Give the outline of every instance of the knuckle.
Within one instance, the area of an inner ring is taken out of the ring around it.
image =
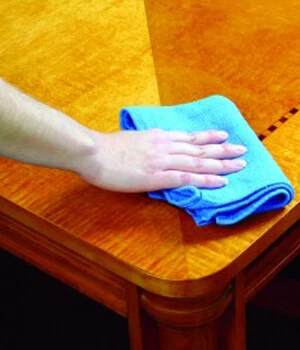
[[[232,145],[228,144],[224,144],[220,145],[221,148],[224,153],[228,153],[232,151]]]
[[[191,174],[189,173],[180,173],[179,176],[180,184],[183,185],[187,185],[191,184],[192,178]]]
[[[209,175],[204,175],[204,186],[205,186],[209,187],[214,185],[214,177]]]
[[[156,128],[154,129],[149,130],[150,140],[151,143],[155,145],[160,144],[168,144],[171,142],[169,134],[165,131],[161,129]]]
[[[160,170],[165,163],[166,161],[164,156],[152,150],[153,151],[149,151],[143,156],[145,157],[141,160],[141,164],[143,164],[143,167],[147,173],[152,174],[157,171]]]
[[[190,139],[190,142],[194,144],[197,144],[199,139],[197,134],[193,133],[189,133],[188,135]]]
[[[232,161],[228,160],[221,160],[220,159],[221,165],[223,168],[229,170],[227,169],[232,169]]]
[[[206,150],[203,146],[199,146],[198,148],[198,152],[197,153],[198,157],[204,157],[206,154]]]
[[[196,170],[201,170],[203,168],[204,162],[201,158],[197,157],[193,157],[193,165]]]
[[[218,187],[220,184],[220,182],[217,176],[209,175],[204,175],[204,182],[205,186],[210,187]]]
[[[164,155],[158,156],[157,155],[147,160],[146,161],[147,165],[146,166],[146,171],[147,173],[152,175],[166,167],[167,163],[166,157],[162,156]]]

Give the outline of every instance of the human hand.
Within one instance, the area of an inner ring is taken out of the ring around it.
[[[125,192],[144,192],[190,185],[206,188],[215,188],[225,186],[228,179],[218,175],[236,172],[245,167],[246,162],[242,160],[229,159],[241,156],[246,152],[246,148],[240,145],[222,144],[229,136],[225,133],[219,132],[215,130],[193,133],[170,131],[163,131],[158,128],[144,131],[123,131],[110,134],[103,134],[92,130],[90,134],[95,143],[95,150],[92,154],[77,160],[72,169],[88,182],[99,187],[114,191]]]

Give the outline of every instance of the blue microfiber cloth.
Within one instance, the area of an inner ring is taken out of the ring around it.
[[[234,103],[224,96],[214,95],[198,101],[172,106],[130,107],[122,109],[120,113],[120,125],[123,130],[145,130],[151,128],[159,128],[165,130],[172,130],[193,132],[211,129],[225,130],[229,135],[227,142],[235,144],[241,144],[247,147],[248,151],[243,157],[248,163],[245,169],[236,173],[225,175],[230,183],[222,188],[214,189],[197,188],[192,186],[185,186],[174,189],[167,189],[148,193],[151,198],[163,200],[186,210],[193,218],[197,225],[201,226],[216,223],[222,225],[231,225],[254,213],[283,208],[293,199],[294,191],[290,183],[272,157],[245,120]]]

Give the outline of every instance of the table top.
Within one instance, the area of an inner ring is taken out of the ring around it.
[[[223,94],[234,101],[257,134],[263,133],[273,123],[276,130],[264,140],[266,146],[294,185],[296,192],[295,199],[284,210],[255,215],[232,227],[196,227],[190,217],[181,210],[165,203],[151,200],[144,194],[123,194],[109,192],[89,185],[73,174],[57,170],[40,168],[0,158],[0,212],[37,230],[43,235],[145,288],[167,295],[193,295],[211,288],[218,279],[228,278],[252,260],[280,236],[285,229],[298,220],[300,213],[299,201],[300,161],[295,152],[300,146],[299,128],[300,76],[299,72],[300,52],[299,18],[300,3],[290,2],[284,4],[269,0],[262,4],[257,0],[244,6],[236,4],[230,7],[229,1],[200,2],[195,0],[173,1],[166,5],[158,1],[123,0],[119,1],[77,0],[71,4],[57,0],[42,2],[35,0],[21,4],[16,0],[11,0],[0,4],[0,60],[0,76],[34,97],[63,111],[85,125],[106,132],[118,130],[118,112],[124,105],[143,105],[174,104],[202,98],[212,94]],[[284,115],[290,119],[284,123],[277,121]]]

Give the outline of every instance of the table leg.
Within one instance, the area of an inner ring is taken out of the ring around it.
[[[131,294],[131,301],[128,307],[129,330],[130,334],[132,350],[170,350],[194,350],[198,349],[205,350],[218,350],[220,345],[219,336],[219,317],[225,311],[231,300],[231,289],[229,287],[221,291],[217,291],[208,295],[197,298],[168,298],[160,296],[144,291],[134,293],[132,287]],[[132,302],[135,298],[136,302]]]
[[[158,349],[158,339],[157,326],[155,321],[142,309],[140,301],[140,289],[136,286],[128,282],[127,291],[127,310],[128,326],[130,342],[130,350],[154,350]]]
[[[232,301],[220,319],[220,349],[225,350],[246,350],[246,314],[245,287],[244,274],[242,271],[235,279],[233,285],[233,292]]]

